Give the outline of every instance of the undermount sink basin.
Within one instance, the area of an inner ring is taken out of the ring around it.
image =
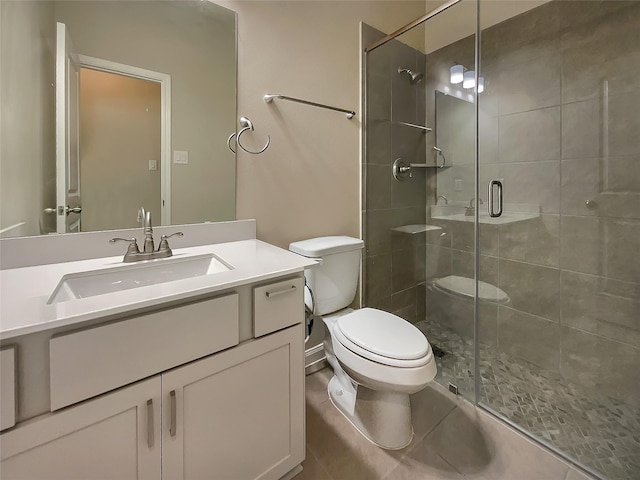
[[[89,297],[184,279],[209,275],[233,269],[213,254],[205,254],[181,258],[177,257],[146,261],[137,264],[101,270],[74,273],[63,276],[46,303],[51,304]]]

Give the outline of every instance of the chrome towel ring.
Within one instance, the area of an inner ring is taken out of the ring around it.
[[[236,138],[236,143],[241,149],[250,154],[260,154],[264,152],[269,147],[270,143],[270,136],[268,135],[267,141],[264,147],[257,151],[252,151],[247,149],[240,143],[241,137],[245,132],[249,130],[253,131],[254,129],[253,123],[248,118],[244,116],[240,118],[240,123],[241,129],[236,135],[236,132],[232,133],[227,139],[227,143],[229,150],[235,154],[237,152],[231,147],[231,142],[235,135]]]

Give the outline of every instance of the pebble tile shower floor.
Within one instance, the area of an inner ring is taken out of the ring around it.
[[[529,363],[493,349],[480,347],[480,402],[546,442],[606,476],[610,480],[636,480],[640,478],[640,406],[627,404],[596,390],[592,390],[569,382],[558,374],[544,370]],[[416,325],[444,355],[438,358],[438,382],[444,385],[455,384],[464,396],[473,397],[474,380],[473,375],[473,342],[434,322],[420,321]]]

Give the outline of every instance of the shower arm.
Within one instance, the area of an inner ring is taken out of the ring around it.
[[[267,103],[272,103],[274,99],[288,100],[294,102],[327,109],[340,112],[345,114],[348,119],[352,118],[357,114],[353,111],[344,109],[327,105],[309,101],[292,97],[287,96],[280,94],[264,94],[263,100]]]

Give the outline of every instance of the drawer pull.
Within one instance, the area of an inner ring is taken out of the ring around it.
[[[176,393],[174,389],[170,393],[170,422],[169,431],[171,437],[175,437],[176,433],[176,412],[177,408],[176,401]]]
[[[265,294],[267,298],[271,298],[284,294],[292,292],[297,290],[297,288],[295,285],[291,285],[291,286],[285,289],[272,292],[266,291]]]
[[[154,444],[154,439],[155,435],[154,430],[154,419],[153,400],[149,399],[146,403],[147,409],[147,442],[148,448],[152,448]]]

